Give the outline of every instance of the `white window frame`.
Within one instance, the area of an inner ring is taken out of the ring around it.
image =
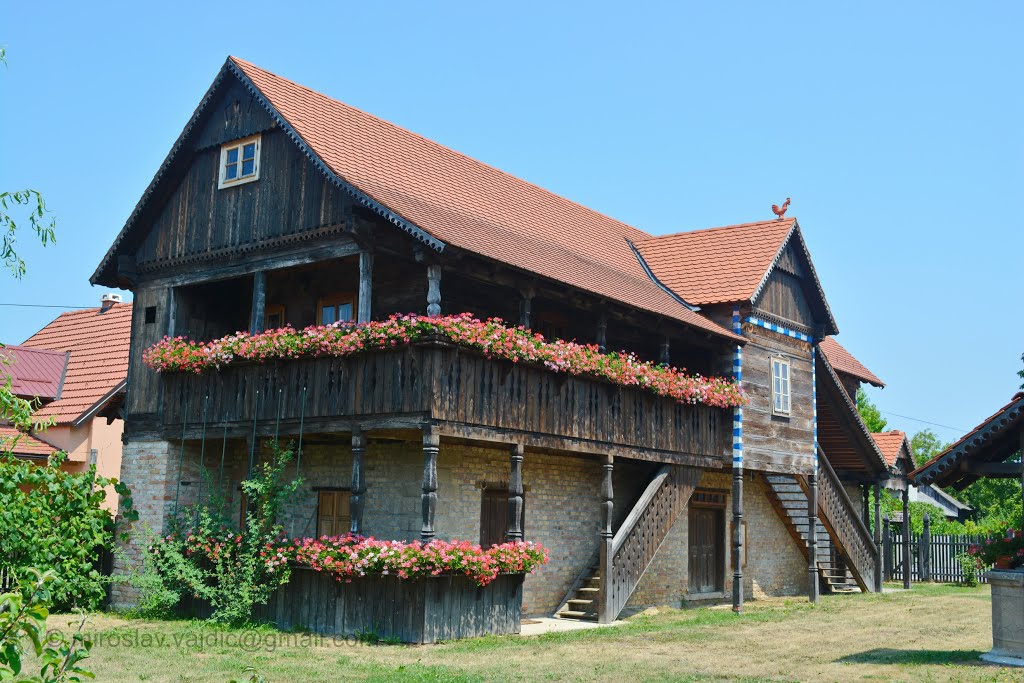
[[[771,385],[772,415],[790,417],[792,407],[792,369],[790,360],[782,356],[771,356],[770,361],[769,374]]]
[[[255,135],[228,143],[221,146],[220,162],[218,170],[218,189],[222,189],[252,182],[260,178],[261,135]],[[245,176],[241,175],[242,153],[244,146],[255,142],[254,173]],[[238,156],[239,175],[233,179],[226,179],[227,162],[228,154],[231,150],[238,150]]]

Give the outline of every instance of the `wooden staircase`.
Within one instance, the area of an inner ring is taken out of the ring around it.
[[[674,465],[663,465],[658,470],[612,539],[601,539],[598,548],[568,590],[565,598],[555,614],[556,618],[589,620],[607,623],[617,619],[693,492],[702,474],[701,469]]]
[[[764,474],[770,500],[807,560],[809,551],[809,534],[808,499],[805,485],[797,476],[780,474]],[[841,553],[837,552],[827,529],[819,518],[816,522],[816,564],[822,590],[828,593],[848,593],[861,591],[842,557]]]

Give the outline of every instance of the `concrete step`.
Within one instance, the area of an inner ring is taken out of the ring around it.
[[[597,614],[594,612],[589,612],[565,609],[555,614],[554,617],[562,619],[571,619],[593,621],[597,621]]]

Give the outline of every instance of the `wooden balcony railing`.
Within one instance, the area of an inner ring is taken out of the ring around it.
[[[820,454],[817,480],[819,511],[820,518],[843,557],[859,586],[866,592],[873,592],[879,588],[875,584],[875,567],[879,560],[878,549],[870,532],[859,515],[858,509],[848,497],[839,479],[824,454]]]
[[[481,354],[440,342],[427,342],[387,351],[369,352],[345,358],[317,358],[230,365],[217,372],[194,375],[179,373],[162,376],[163,401],[160,427],[170,439],[198,432],[201,422],[237,427],[256,422],[262,435],[279,428],[282,434],[294,434],[301,422],[307,431],[343,432],[358,424],[362,429],[414,427],[429,423],[438,427],[441,434],[468,439],[520,441],[529,446],[582,451],[701,466],[719,466],[729,447],[731,411],[702,405],[685,405],[644,390],[551,371],[541,366],[487,358]]]

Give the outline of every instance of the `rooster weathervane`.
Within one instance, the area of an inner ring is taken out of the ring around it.
[[[788,196],[785,201],[781,207],[777,205],[773,204],[771,208],[773,212],[777,217],[776,221],[777,220],[781,221],[783,218],[791,202],[791,200]]]

